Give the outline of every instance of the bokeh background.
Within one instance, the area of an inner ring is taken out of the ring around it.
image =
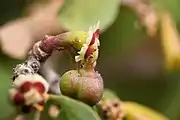
[[[140,26],[139,18],[134,11],[125,6],[116,5],[118,0],[112,0],[111,2],[99,0],[89,0],[86,5],[80,0],[48,0],[1,0],[0,3],[0,68],[0,120],[9,115],[13,110],[7,99],[8,89],[11,85],[12,68],[17,64],[25,60],[27,51],[30,49],[33,43],[39,40],[46,34],[52,35],[73,29],[85,29],[97,20],[97,18],[103,21],[103,30],[100,36],[101,45],[100,48],[100,56],[98,62],[97,70],[102,74],[105,82],[105,87],[109,88],[117,92],[117,93],[122,100],[136,101],[142,104],[146,105],[159,111],[168,116],[172,120],[180,120],[180,70],[175,70],[167,71],[164,66],[164,56],[160,37],[157,35],[153,37],[148,36],[145,29]],[[177,0],[156,0],[158,4],[163,4],[167,10],[171,13],[177,24],[178,29],[180,26],[180,16],[179,12],[180,2]],[[61,74],[70,69],[71,63],[66,60],[68,56],[61,54],[55,54],[53,58],[57,62],[53,62],[53,66],[59,66],[54,69]],[[67,9],[70,5],[71,9],[66,13],[59,14],[59,9]],[[84,9],[84,14],[81,14],[83,10],[77,10],[76,5]],[[99,9],[103,9],[97,14],[95,12]],[[88,3],[90,7],[88,11],[86,6]],[[66,8],[62,8],[62,3],[65,4]],[[67,13],[69,12],[75,11],[77,13]],[[114,9],[114,11],[110,11],[110,9]],[[70,27],[72,23],[72,28]]]

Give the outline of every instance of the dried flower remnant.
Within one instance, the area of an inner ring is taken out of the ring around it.
[[[98,112],[100,115],[102,119],[109,120],[124,120],[125,114],[125,113],[122,108],[123,107],[120,100],[118,99],[111,99],[113,100],[109,99],[102,99],[98,104],[97,106]]]
[[[14,104],[18,106],[22,106],[21,110],[25,113],[29,113],[33,108],[37,110],[37,111],[41,111],[43,110],[43,106],[47,100],[48,99],[47,94],[49,87],[49,86],[45,79],[40,76],[41,75],[35,74],[29,74],[27,75],[20,75],[15,79],[13,83],[13,87],[11,88],[9,92],[10,98]]]
[[[175,23],[172,18],[168,12],[162,12],[161,17],[161,33],[162,43],[164,51],[165,59],[165,65],[167,69],[171,69],[178,68],[180,67],[180,39],[179,34],[176,27]]]
[[[102,99],[96,106],[96,110],[103,120],[169,120],[167,117],[156,111],[152,109],[142,105],[135,102],[128,101],[124,101],[120,100],[118,96],[113,91],[106,89],[104,92],[103,98]]]
[[[100,30],[99,29],[100,22],[98,20],[98,23],[94,26],[89,28],[88,34],[84,44],[83,45],[81,49],[78,53],[80,55],[75,56],[75,61],[78,62],[80,61],[82,64],[86,64],[83,62],[90,62],[88,63],[93,64],[92,67],[95,67],[96,65],[96,61],[98,57],[98,46],[100,46],[99,35]]]

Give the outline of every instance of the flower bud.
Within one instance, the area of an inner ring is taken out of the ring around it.
[[[48,91],[49,87],[49,85],[46,80],[39,75],[37,74],[30,74],[26,75],[19,75],[13,82],[13,87],[15,88],[11,88],[9,92],[10,96],[10,100],[16,105],[18,105],[22,106],[22,112],[24,113],[28,113],[31,109],[35,108],[37,110],[41,111],[43,107],[42,106],[46,101],[47,100],[46,95]]]

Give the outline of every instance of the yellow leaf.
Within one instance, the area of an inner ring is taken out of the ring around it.
[[[178,32],[176,28],[176,26],[172,18],[169,13],[165,12],[161,14],[161,35],[162,43],[164,51],[165,59],[165,65],[167,69],[171,69],[178,68],[180,67],[180,41]]]
[[[123,108],[126,114],[126,116],[127,120],[169,120],[168,118],[156,111],[150,108],[144,106],[140,104],[133,102],[123,102]]]

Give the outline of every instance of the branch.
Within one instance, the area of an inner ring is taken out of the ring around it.
[[[52,66],[46,62],[41,68],[39,71],[40,74],[47,80],[50,85],[49,92],[55,94],[60,94],[61,93],[60,90],[60,84],[59,86],[60,82],[60,75],[54,70]]]
[[[33,56],[29,56],[27,60],[23,63],[16,65],[15,69],[14,67],[13,70],[13,78],[12,76],[13,81],[21,74],[25,75],[28,74],[33,74],[38,72],[40,68],[40,62]]]
[[[64,50],[65,44],[67,44],[65,39],[63,39],[63,38],[65,34],[59,34],[61,35],[54,36],[50,36],[46,35],[41,41],[36,42],[32,48],[29,52],[28,55],[28,59],[23,63],[17,65],[13,70],[13,80],[19,76],[21,74],[33,74],[38,72],[41,66],[51,55],[54,50]]]

